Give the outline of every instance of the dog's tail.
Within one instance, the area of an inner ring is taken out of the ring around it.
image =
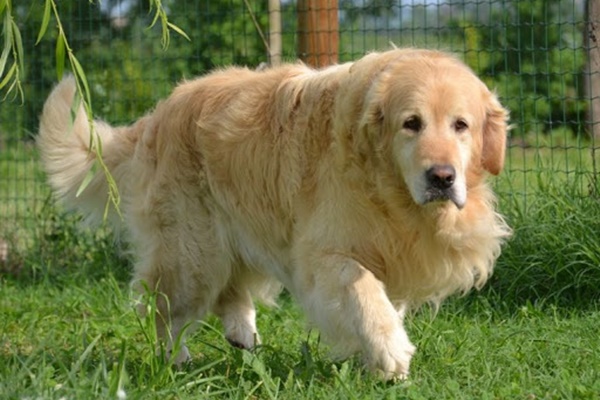
[[[115,182],[119,192],[127,186],[126,181],[130,179],[130,165],[137,140],[137,132],[131,128],[114,128],[100,121],[94,121],[91,126],[82,104],[74,104],[76,88],[75,79],[71,76],[62,80],[54,89],[44,105],[37,142],[41,157],[49,182],[57,196],[67,207],[82,212],[87,223],[100,223],[105,217],[112,223],[119,225],[120,218],[113,204],[109,204],[109,178]],[[100,156],[109,173],[109,177],[99,163]]]

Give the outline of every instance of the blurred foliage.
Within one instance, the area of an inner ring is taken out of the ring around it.
[[[577,1],[543,0],[522,1],[510,0],[473,2],[461,0],[434,4],[408,3],[397,0],[340,0],[340,59],[356,58],[368,50],[388,48],[391,41],[400,46],[411,45],[443,48],[462,53],[467,63],[492,87],[497,89],[504,103],[511,111],[514,135],[525,135],[567,128],[579,135],[585,128],[586,103],[583,91],[583,69],[586,55],[583,46],[583,11]],[[180,80],[191,78],[223,65],[238,64],[254,67],[267,60],[267,45],[260,36],[268,37],[268,13],[266,1],[228,0],[162,0],[170,21],[186,33],[191,40],[173,34],[168,49],[163,49],[160,23],[150,28],[154,15],[147,0],[104,0],[100,2],[62,0],[56,4],[71,45],[84,68],[91,88],[94,113],[115,123],[126,123],[146,112]],[[25,101],[22,106],[5,101],[0,108],[0,139],[17,139],[31,137],[37,129],[38,117],[44,100],[56,79],[55,54],[56,32],[50,29],[40,43],[35,43],[43,18],[44,7],[39,0],[20,0],[13,7],[14,20],[23,36],[25,74],[22,78]],[[284,59],[295,59],[296,4],[293,0],[282,3]]]
[[[146,1],[104,1],[100,3],[76,0],[62,0],[57,3],[66,34],[84,68],[91,87],[94,113],[115,122],[127,122],[146,112],[180,80],[193,77],[221,65],[236,64],[255,66],[266,59],[267,51],[257,29],[265,32],[268,21],[265,1],[251,5],[258,29],[250,16],[245,0],[213,0],[209,2],[180,0],[162,1],[177,26],[189,35],[190,41],[178,35],[172,37],[168,48],[163,49],[161,27],[157,24],[150,28],[154,16]],[[56,32],[51,29],[36,46],[35,41],[42,24],[44,8],[37,0],[20,0],[12,12],[23,37],[25,73],[22,77],[25,102],[21,107],[3,106],[0,110],[0,135],[4,140],[32,136],[37,129],[38,117],[47,94],[56,80],[55,55]],[[126,3],[133,7],[120,16],[116,9]]]
[[[492,87],[496,87],[505,104],[510,110],[514,126],[513,135],[525,135],[531,133],[548,133],[557,128],[566,127],[579,135],[585,127],[585,114],[587,103],[583,97],[583,77],[586,55],[583,46],[583,19],[574,12],[573,3],[556,0],[535,0],[524,2],[506,0],[502,6],[491,10],[489,20],[474,25],[470,20],[453,21],[454,25],[463,29],[466,62]]]

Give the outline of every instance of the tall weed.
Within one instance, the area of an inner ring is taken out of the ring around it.
[[[570,180],[557,179],[550,173],[540,173],[537,180],[538,190],[528,198],[526,204],[504,199],[501,205],[514,231],[513,238],[505,247],[488,290],[500,295],[505,301],[520,303],[524,301],[539,302],[549,302],[557,305],[574,306],[584,306],[597,302],[600,298],[600,215],[600,195],[597,190],[594,177],[587,175],[573,175]]]

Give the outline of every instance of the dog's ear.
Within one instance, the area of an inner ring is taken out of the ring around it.
[[[498,175],[502,169],[504,164],[508,126],[507,122],[509,114],[507,110],[503,108],[494,94],[490,94],[490,99],[487,106],[485,123],[483,132],[482,163],[483,168],[494,175]]]

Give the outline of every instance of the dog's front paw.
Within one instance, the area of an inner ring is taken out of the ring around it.
[[[385,380],[396,379],[407,379],[409,372],[410,361],[416,349],[408,339],[404,332],[398,334],[392,339],[378,343],[367,356],[367,364],[375,373]]]

